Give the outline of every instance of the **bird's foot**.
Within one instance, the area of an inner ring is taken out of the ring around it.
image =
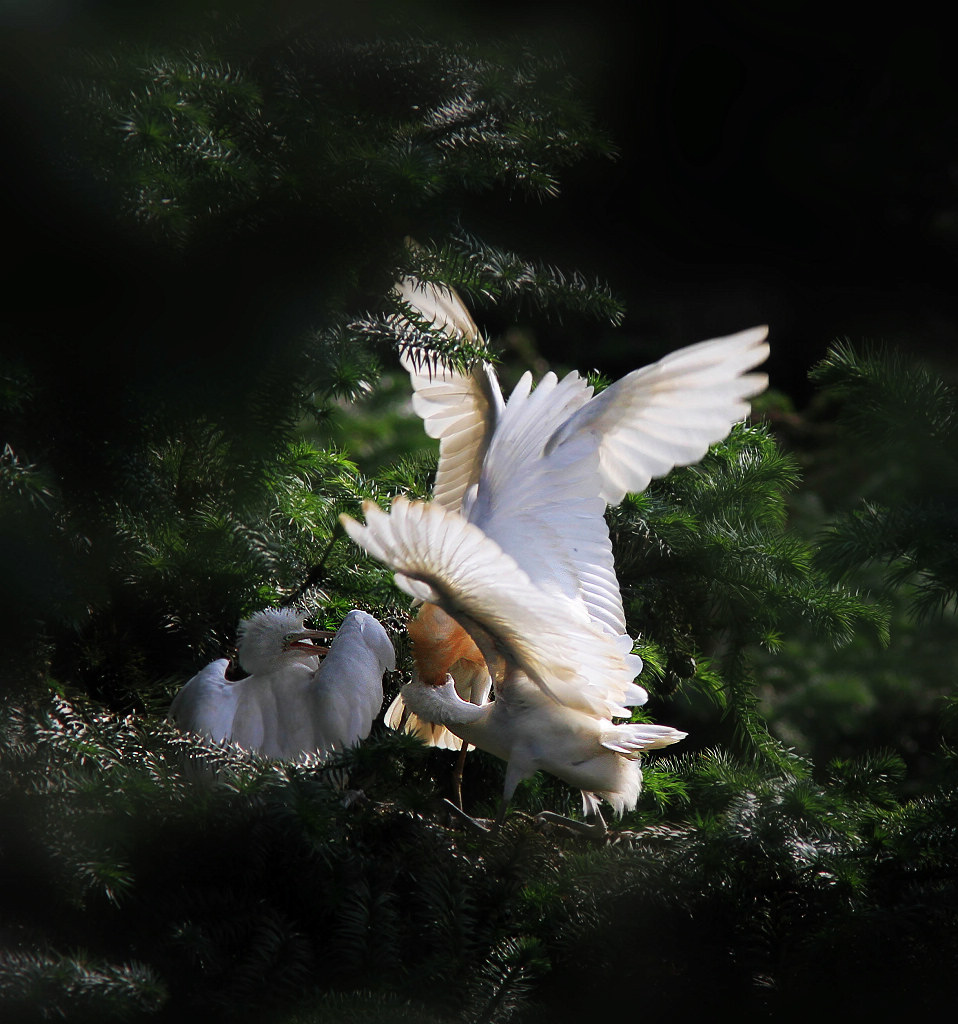
[[[481,834],[487,835],[498,831],[499,824],[489,819],[478,819],[470,816],[454,803],[448,799],[444,799],[444,803],[450,811],[451,811],[471,828]]]
[[[537,822],[546,822],[559,825],[569,830],[593,839],[603,839],[608,833],[608,828],[600,813],[596,812],[591,821],[587,822],[574,819],[549,811],[542,811],[536,817]]]

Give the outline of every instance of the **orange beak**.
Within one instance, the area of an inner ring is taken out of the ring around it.
[[[315,639],[330,640],[335,636],[335,631],[319,630],[304,630],[288,635],[284,647],[284,652],[304,652],[318,656],[328,653],[329,647],[311,642]]]

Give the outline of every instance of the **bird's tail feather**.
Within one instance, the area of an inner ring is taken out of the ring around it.
[[[641,723],[625,723],[609,727],[603,731],[601,743],[606,748],[628,756],[638,756],[642,751],[661,748],[679,742],[687,736],[685,732],[666,726]]]

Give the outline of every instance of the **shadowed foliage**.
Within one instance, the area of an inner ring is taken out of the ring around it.
[[[398,352],[466,367],[482,356],[514,362],[520,349],[455,343],[423,322],[398,333],[392,284],[406,273],[453,285],[483,314],[618,323],[622,306],[603,284],[485,236],[479,196],[551,201],[570,165],[612,154],[561,63],[509,46],[333,39],[313,25],[258,35],[236,21],[198,39],[161,39],[72,55],[61,90],[55,203],[10,225],[18,261],[1,389],[0,544],[3,698],[0,726],[0,1016],[5,1021],[225,1021],[527,1024],[629,1015],[797,1020],[926,1012],[954,1003],[958,862],[954,704],[937,699],[957,569],[952,534],[954,394],[934,376],[839,345],[816,378],[844,401],[867,453],[836,432],[818,461],[786,451],[767,423],[741,423],[696,466],[678,470],[608,513],[629,625],[645,663],[649,715],[690,731],[675,756],[648,756],[640,805],[598,842],[535,820],[542,808],[575,814],[579,795],[544,775],[524,783],[501,833],[475,834],[443,809],[454,756],[377,726],[367,742],[325,764],[276,764],[177,735],[163,717],[175,690],[207,660],[230,653],[240,616],[282,601],[301,603],[318,626],[336,626],[351,606],[375,613],[396,643],[399,665],[386,697],[410,677],[405,603],[385,572],[342,538],[337,515],[400,493],[428,494],[436,452],[413,435]],[[468,758],[463,792],[470,812],[491,813],[501,793],[503,764],[478,751]],[[828,524],[807,482],[829,457],[846,470],[850,515]],[[38,260],[62,290],[49,309],[21,300]],[[889,665],[909,668],[915,700],[884,708],[874,696],[898,685]],[[832,713],[833,687],[872,698],[873,706]],[[914,585],[915,608],[895,594]]]

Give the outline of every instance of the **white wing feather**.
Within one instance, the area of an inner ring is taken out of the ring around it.
[[[409,374],[413,389],[413,408],[423,420],[426,434],[440,441],[440,455],[433,491],[434,499],[451,511],[459,511],[464,493],[477,481],[488,445],[503,407],[502,395],[491,366],[481,363],[467,376],[441,365],[432,366],[418,363],[408,354],[401,356],[401,363]],[[423,319],[432,323],[453,338],[464,337],[474,340],[480,339],[479,331],[458,295],[451,289],[406,277],[394,289],[401,299],[416,310]]]
[[[424,281],[407,275],[394,287],[394,291],[401,300],[413,308],[422,319],[432,324],[453,339],[464,339],[474,342],[481,340],[481,333],[458,294],[448,286]]]
[[[574,372],[560,382],[549,372],[531,392],[531,378],[525,374],[509,398],[484,463],[478,487],[466,510],[466,515],[511,556],[536,585],[559,591],[569,598],[581,602],[593,620],[614,636],[625,635],[626,624],[608,530],[604,517],[605,503],[600,494],[602,487],[597,450],[599,438],[583,430],[546,454],[545,448],[551,436],[592,397],[592,388]]]
[[[686,347],[627,375],[593,398],[557,430],[546,446],[546,455],[583,433],[600,436],[600,469],[602,477],[602,497],[609,505],[617,505],[627,493],[642,491],[653,477],[663,476],[674,467],[698,462],[710,445],[724,438],[733,424],[749,413],[748,399],[767,387],[766,375],[745,373],[768,357],[767,328],[763,326]]]
[[[294,759],[313,749],[311,745],[313,732],[308,717],[303,712],[304,699],[314,673],[306,664],[291,664],[281,671],[263,675],[252,675],[234,684],[238,697],[230,741],[241,748],[271,759]]]
[[[624,651],[622,643],[593,623],[583,606],[559,593],[537,588],[511,557],[474,525],[434,503],[411,502],[397,497],[388,515],[371,502],[364,502],[365,527],[345,515],[340,518],[350,538],[396,572],[396,584],[413,597],[438,604],[468,630],[475,623],[492,637],[499,649],[546,692],[562,704],[602,717],[628,717],[627,706],[645,702],[648,694],[632,681],[641,669],[641,659]]]
[[[667,726],[638,723],[624,723],[616,725],[609,725],[603,730],[600,742],[606,748],[633,758],[638,757],[642,751],[661,748],[679,742],[686,737],[687,733]]]

